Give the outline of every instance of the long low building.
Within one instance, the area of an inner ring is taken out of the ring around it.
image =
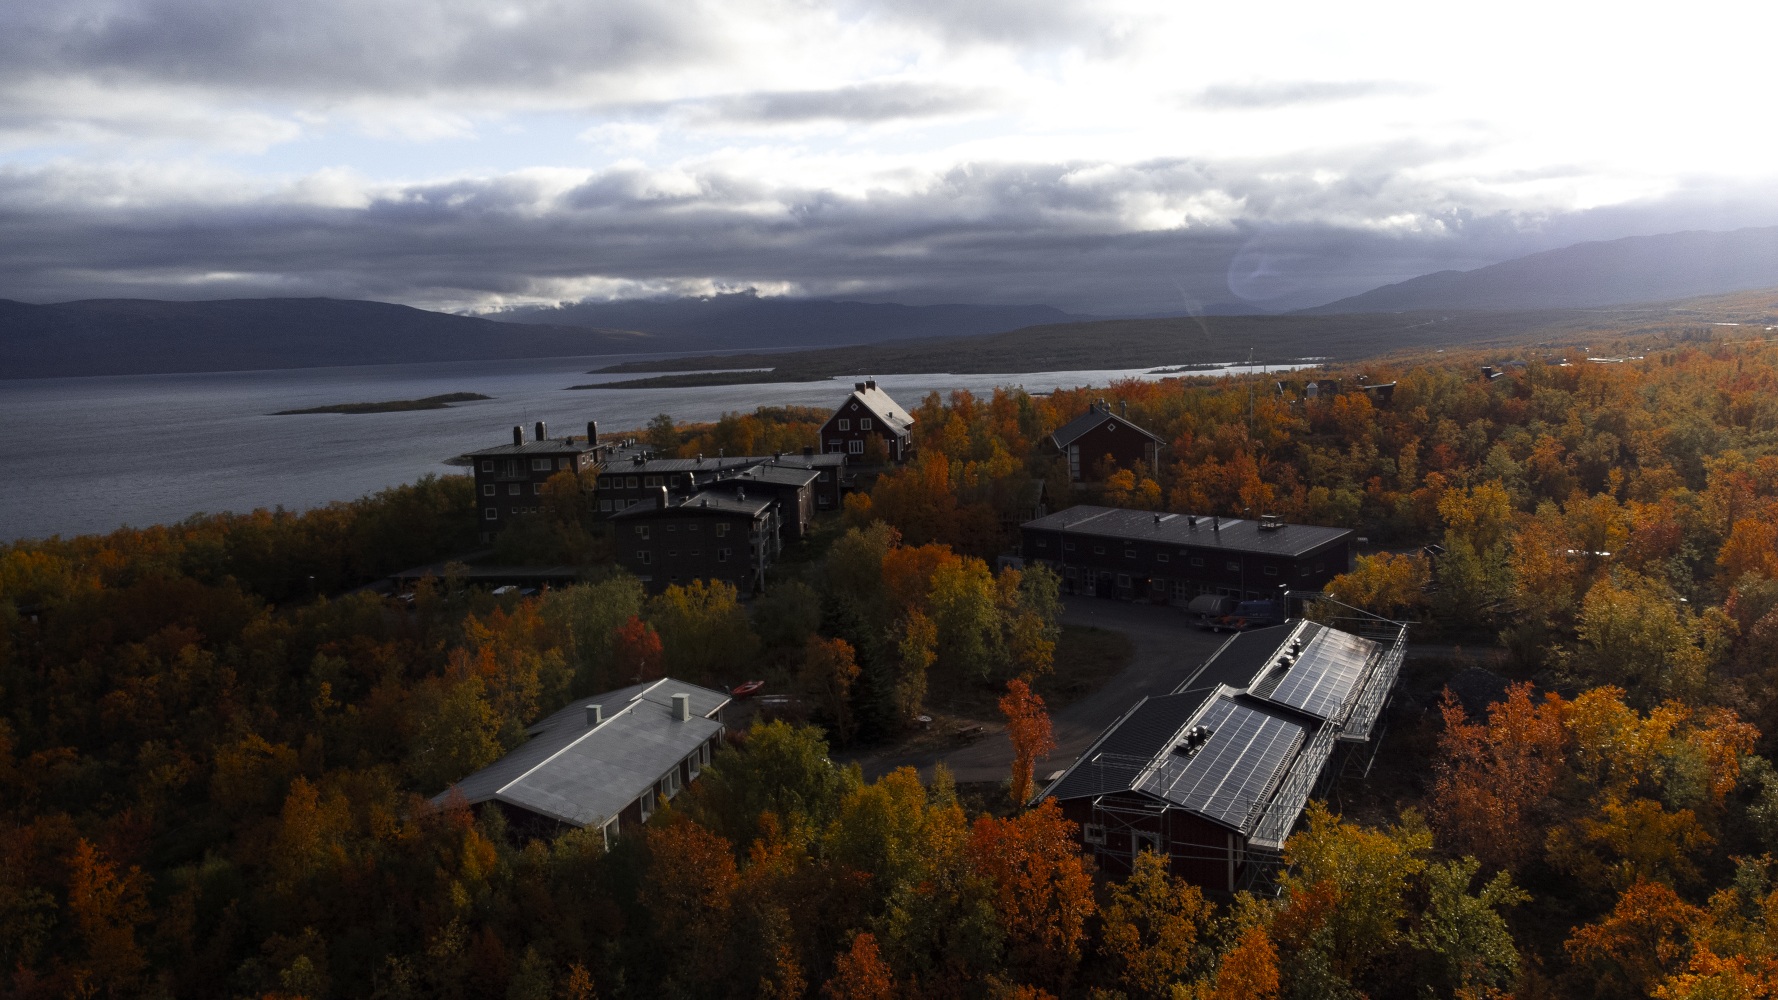
[[[1174,874],[1205,887],[1232,892],[1246,880],[1254,863],[1275,861],[1339,744],[1370,741],[1398,674],[1406,639],[1405,627],[1389,625],[1374,640],[1303,620],[1235,635],[1171,694],[1143,699],[1110,726],[1038,799],[1053,799],[1076,825],[1081,845],[1105,871],[1126,874],[1142,849],[1166,856]]]
[[[602,829],[608,842],[621,831],[646,823],[660,797],[671,799],[708,765],[724,734],[723,711],[730,700],[728,694],[668,678],[580,699],[528,728],[528,740],[498,760],[458,782],[432,801],[441,804],[459,795],[471,805],[496,802],[519,828],[540,832],[562,826]]]
[[[1021,553],[1026,562],[1040,562],[1060,574],[1065,592],[1182,604],[1203,593],[1249,599],[1275,597],[1281,587],[1295,591],[1315,591],[1351,567],[1354,537],[1351,529],[1290,524],[1275,518],[1224,518],[1084,505],[1078,505],[1021,525]]]

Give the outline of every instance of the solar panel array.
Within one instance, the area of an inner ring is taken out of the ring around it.
[[[1365,675],[1366,667],[1377,645],[1368,640],[1332,629],[1323,629],[1311,640],[1268,697],[1272,701],[1293,707],[1318,718],[1329,720],[1337,719]]]
[[[1178,806],[1245,832],[1299,748],[1306,732],[1302,727],[1222,697],[1213,703],[1197,723],[1212,730],[1209,740],[1189,759],[1168,752],[1158,766],[1139,781],[1137,787]]]

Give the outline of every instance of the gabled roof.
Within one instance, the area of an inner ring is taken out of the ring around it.
[[[1111,725],[1041,797],[1064,799],[1131,793],[1195,815],[1252,838],[1265,823],[1265,838],[1286,834],[1339,734],[1371,685],[1392,685],[1395,674],[1381,668],[1382,652],[1377,643],[1324,626],[1302,621],[1234,636],[1170,695],[1144,699]]]
[[[1087,412],[1064,425],[1051,435],[1051,440],[1056,448],[1063,449],[1095,427],[1111,422],[1134,431],[1158,444],[1166,444],[1161,438],[1127,419],[1095,404],[1091,404]]]
[[[835,411],[830,419],[848,412],[850,402],[859,402],[898,436],[910,434],[914,418],[872,381],[856,384],[854,391]]]
[[[724,728],[713,717],[729,700],[727,694],[668,678],[578,700],[528,728],[529,739],[499,760],[463,779],[432,800],[438,804],[461,793],[471,804],[498,800],[564,823],[585,827],[605,822],[647,792],[660,778]],[[672,695],[689,694],[691,718],[681,722],[672,717]],[[586,707],[597,704],[603,708],[604,721],[596,727],[586,725]]]

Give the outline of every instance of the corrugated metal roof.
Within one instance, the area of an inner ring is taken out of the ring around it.
[[[527,439],[522,445],[506,444],[464,453],[469,457],[494,457],[498,456],[580,454],[593,450],[584,440],[547,439],[540,441]]]
[[[664,775],[724,728],[712,716],[728,703],[729,695],[669,678],[580,699],[531,726],[529,740],[497,761],[469,776],[433,800],[439,803],[458,792],[472,804],[492,800],[504,801],[565,823],[584,826],[605,821],[646,793]],[[692,719],[682,722],[672,718],[672,695],[689,694]],[[597,727],[586,726],[586,707],[593,704],[601,705],[605,720]]]
[[[1258,520],[1207,517],[1187,515],[1089,505],[1078,505],[1023,524],[1025,529],[1055,531],[1098,537],[1283,556],[1301,556],[1352,535],[1351,529],[1300,525],[1261,530]]]
[[[734,479],[751,480],[781,485],[806,486],[819,480],[820,472],[814,469],[783,465],[761,465],[746,470],[735,475]]]
[[[1092,429],[1108,421],[1114,422],[1138,433],[1159,444],[1166,444],[1161,438],[1124,417],[1106,410],[1100,409],[1094,404],[1086,413],[1065,424],[1051,435],[1051,440],[1058,449],[1063,449]]]
[[[777,502],[775,497],[755,495],[740,500],[733,490],[716,486],[688,497],[671,499],[667,508],[661,508],[646,500],[611,515],[611,519],[665,516],[681,516],[712,512],[733,513],[757,516]]]

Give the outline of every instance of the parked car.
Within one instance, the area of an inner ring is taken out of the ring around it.
[[[1240,602],[1236,598],[1224,596],[1205,594],[1193,598],[1186,606],[1186,614],[1201,628],[1206,628],[1218,631],[1217,624],[1221,619],[1233,612]]]
[[[1281,602],[1273,600],[1240,601],[1233,611],[1217,620],[1212,627],[1213,631],[1239,631],[1279,624],[1286,620]]]

